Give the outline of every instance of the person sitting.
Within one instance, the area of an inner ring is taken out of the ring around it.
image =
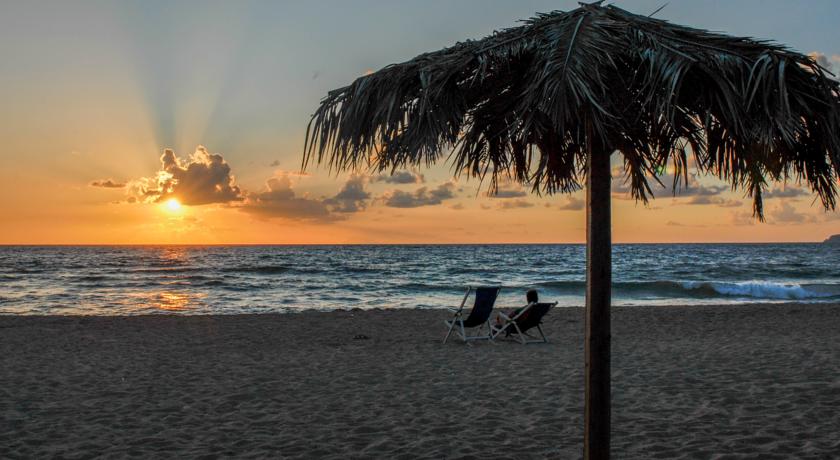
[[[526,292],[526,299],[527,303],[523,306],[515,309],[506,315],[510,318],[513,318],[529,305],[537,303],[539,299],[538,291],[535,289],[531,289]],[[499,315],[496,319],[496,324],[499,328],[504,324],[504,319]]]

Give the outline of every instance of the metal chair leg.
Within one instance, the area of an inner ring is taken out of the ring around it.
[[[542,329],[541,328],[541,327],[538,323],[537,328],[541,336],[544,343],[548,343],[549,342]]]
[[[443,341],[443,344],[445,344],[450,336],[455,325],[455,320],[451,321],[452,322],[446,321],[445,320],[445,324],[449,326],[448,332],[447,333]]]

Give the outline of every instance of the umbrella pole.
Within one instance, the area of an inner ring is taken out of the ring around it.
[[[611,292],[611,219],[610,198],[611,184],[609,151],[602,147],[589,150],[586,198],[587,264],[585,346],[585,407],[584,458],[588,460],[608,459],[610,454],[610,419],[611,415],[610,372],[610,347],[611,337],[610,314]]]

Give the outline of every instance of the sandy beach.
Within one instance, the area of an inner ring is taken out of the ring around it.
[[[0,458],[123,456],[164,457],[393,458],[578,458],[581,454],[583,388],[583,309],[565,308],[552,311],[544,323],[551,344],[523,346],[512,342],[442,345],[444,311],[406,310],[226,316],[54,317],[0,317]],[[616,458],[837,458],[840,454],[840,313],[838,305],[756,305],[719,307],[613,308],[613,449]]]

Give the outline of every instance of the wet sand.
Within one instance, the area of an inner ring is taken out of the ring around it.
[[[67,317],[0,317],[0,458],[89,457],[93,455],[159,457],[400,458],[580,458],[583,391],[583,310],[558,308],[547,315],[545,325],[551,344],[523,346],[513,342],[442,345],[444,311],[410,310],[223,316]],[[616,458],[839,458],[840,442],[840,305],[756,305],[729,307],[643,307],[613,309],[613,448]]]

